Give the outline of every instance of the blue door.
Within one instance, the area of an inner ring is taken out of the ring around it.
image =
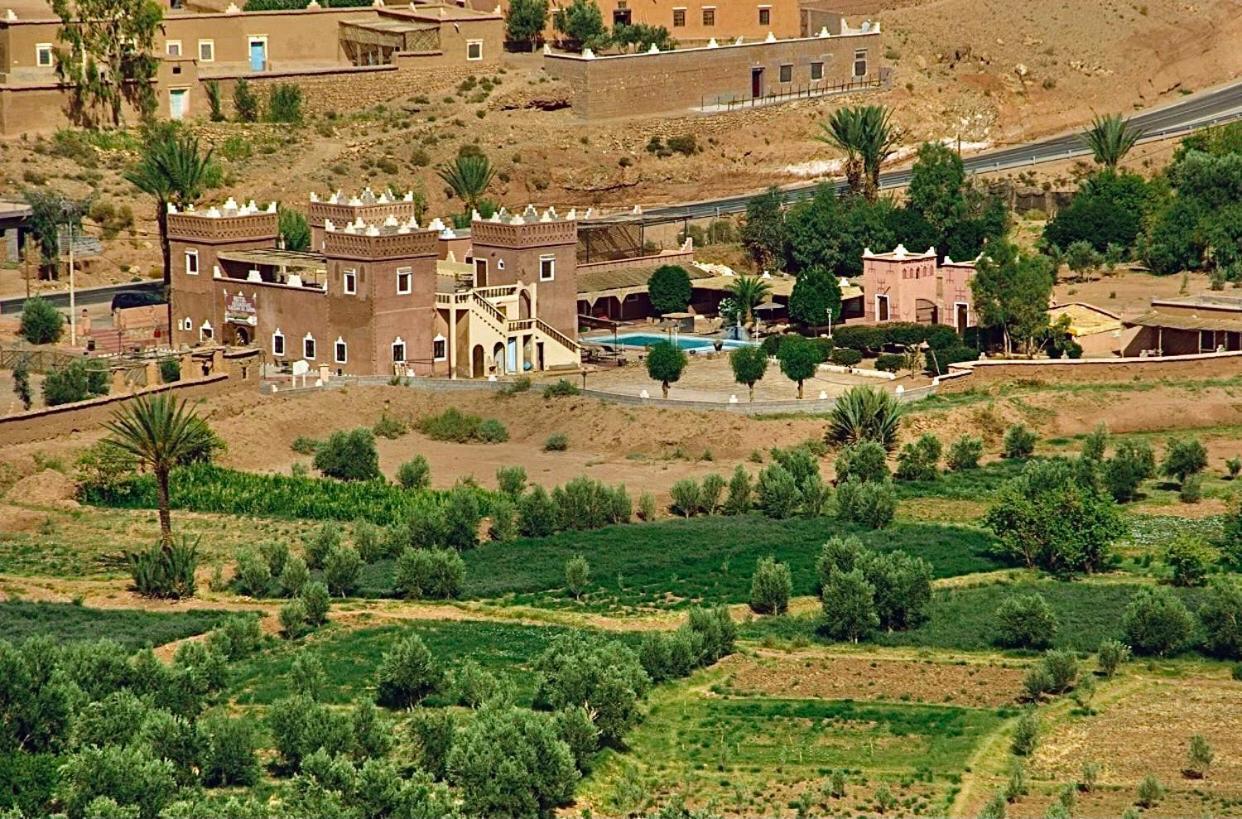
[[[266,43],[261,40],[252,40],[250,43],[250,69],[255,72],[264,71],[266,67]]]

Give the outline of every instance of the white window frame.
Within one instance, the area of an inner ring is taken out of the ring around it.
[[[169,89],[169,114],[171,120],[173,109],[173,99],[179,95],[183,97],[185,103],[183,108],[180,113],[182,115],[176,119],[183,119],[190,113],[189,98],[189,88],[181,88],[173,88]]]
[[[398,295],[407,295],[412,293],[412,267],[401,267],[396,269],[396,290]],[[404,275],[406,283],[404,290],[402,287],[402,279]]]
[[[345,269],[343,273],[342,287],[345,294],[357,294],[357,269]]]
[[[701,6],[701,19],[703,27],[715,27],[715,16],[716,6]],[[705,18],[707,11],[712,11],[712,22],[708,23]]]
[[[284,357],[286,353],[285,335],[283,334],[278,327],[272,335],[272,352],[274,356],[280,357]]]
[[[687,21],[687,13],[688,9],[685,7],[674,7],[671,9],[672,15],[670,28],[675,28],[686,27]],[[678,12],[681,12],[682,20],[680,26],[676,21]]]
[[[505,264],[503,259],[497,259],[497,271],[501,271],[505,270]]]
[[[183,56],[182,40],[167,40],[165,44],[165,55],[169,57],[174,57],[179,58]],[[172,53],[175,47],[176,54]]]
[[[199,39],[197,45],[197,60],[201,63],[214,63],[214,39]],[[204,57],[204,46],[208,47],[208,56]]]
[[[771,19],[772,5],[759,5],[757,8],[757,20],[759,25],[771,25]],[[765,12],[766,10],[768,19],[766,23],[762,20],[764,10]]]
[[[442,334],[438,334],[433,339],[433,347],[432,352],[434,361],[438,362],[447,360],[447,340]],[[443,352],[437,355],[437,348],[442,345]]]
[[[333,345],[334,362],[338,364],[346,364],[348,361],[348,349],[347,344],[342,337],[338,336]]]
[[[204,341],[209,339],[214,340],[214,329],[208,320],[204,320],[203,324],[199,328],[199,342]]]
[[[394,340],[391,347],[392,360],[394,364],[403,364],[407,362],[406,343],[402,337],[398,336]],[[397,357],[397,347],[401,347],[401,356]]]
[[[555,255],[547,254],[539,256],[539,282],[552,281],[555,279],[555,265],[556,259]],[[544,269],[544,263],[549,261],[549,273],[545,276]]]
[[[852,66],[852,77],[856,79],[867,76],[869,66],[868,53],[868,49],[858,49],[854,51],[854,56]],[[862,73],[858,73],[858,65],[861,60],[863,65],[863,69]]]
[[[42,68],[50,68],[55,66],[54,47],[53,43],[38,43],[35,45],[36,55],[36,66]],[[43,61],[43,55],[46,55],[46,62]]]
[[[191,317],[187,316],[182,319],[181,325],[181,330],[188,332],[193,330],[193,323]]]
[[[303,358],[307,360],[317,360],[317,343],[312,334],[308,333],[303,337],[303,348],[302,350]],[[309,355],[307,354],[308,350],[308,341],[309,343]]]
[[[199,275],[200,268],[198,251],[195,249],[187,249],[184,254],[185,270],[185,274],[191,276],[195,276]]]
[[[480,39],[472,39],[466,41],[466,61],[482,61],[484,58],[484,41]],[[477,47],[477,56],[471,56],[472,49]]]

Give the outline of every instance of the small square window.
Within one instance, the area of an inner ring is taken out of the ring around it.
[[[353,269],[344,271],[343,276],[343,292],[346,294],[356,294],[357,290],[357,273]]]
[[[810,76],[811,80],[823,80],[823,62],[812,62],[810,66]]]
[[[771,19],[771,9],[767,7],[760,7],[758,10],[758,21],[760,25],[770,25]]]
[[[185,271],[186,275],[199,275],[199,259],[197,250],[187,250],[185,253]]]
[[[38,67],[52,67],[54,62],[54,52],[53,45],[49,43],[36,44],[36,63]]]
[[[779,82],[784,83],[788,83],[792,81],[792,64],[782,64],[779,68]]]
[[[711,27],[715,25],[715,7],[706,7],[702,9],[702,24],[706,27]]]
[[[412,269],[407,267],[405,268],[398,268],[396,272],[397,294],[410,294],[412,291]]]
[[[673,11],[673,27],[684,27],[686,24],[686,10],[683,8],[675,8]]]
[[[199,330],[200,336],[200,341],[212,340],[214,336],[214,331],[210,323],[205,321]]]
[[[166,42],[166,55],[170,57],[179,57],[183,54],[181,50],[182,46],[181,41],[177,40],[170,40]]]
[[[335,363],[342,364],[347,363],[347,343],[339,337],[334,344],[334,359]]]
[[[467,42],[467,61],[481,61],[483,58],[483,40],[471,40]]]
[[[446,339],[442,337],[438,337],[433,340],[433,360],[440,361],[447,359],[447,350],[446,352],[447,343]]]
[[[303,345],[303,357],[308,360],[312,360],[316,358],[316,342],[314,338],[308,335],[304,338]]]
[[[199,40],[198,45],[198,58],[199,62],[207,63],[214,62],[214,40]]]
[[[555,271],[555,256],[550,255],[540,256],[540,262],[539,275],[540,281],[550,281],[554,279]]]

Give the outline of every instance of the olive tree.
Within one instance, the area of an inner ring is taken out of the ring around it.
[[[646,366],[649,377],[661,383],[663,398],[668,398],[670,384],[676,382],[680,379],[688,361],[686,353],[670,342],[664,341],[651,346],[647,351]]]

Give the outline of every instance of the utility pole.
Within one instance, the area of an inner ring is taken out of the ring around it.
[[[76,324],[75,279],[74,249],[73,240],[73,224],[71,219],[68,226],[69,252],[68,256],[69,276],[69,302],[70,318],[71,346],[76,346]]]

